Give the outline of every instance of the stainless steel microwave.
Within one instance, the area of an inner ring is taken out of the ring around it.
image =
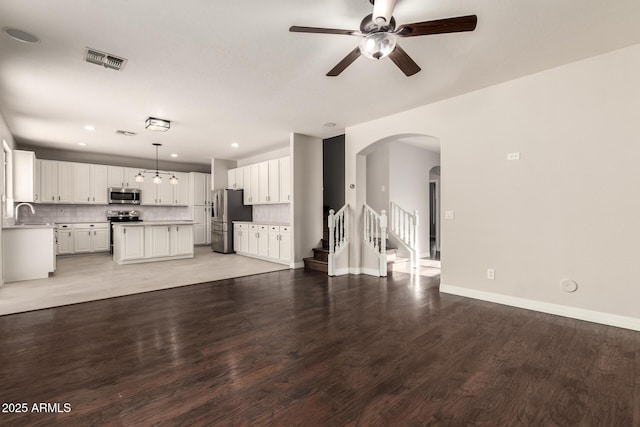
[[[136,188],[128,188],[112,187],[108,189],[108,196],[109,204],[141,204],[141,190]]]

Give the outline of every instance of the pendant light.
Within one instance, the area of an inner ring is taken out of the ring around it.
[[[163,145],[159,143],[151,143],[156,149],[156,165],[155,174],[152,179],[154,184],[162,184],[162,179],[160,175],[159,167],[158,162],[159,164],[158,148]],[[172,175],[169,179],[169,184],[175,185],[178,183],[178,179],[175,175],[175,173],[163,171],[162,174]],[[135,182],[140,183],[144,183],[144,176],[142,172],[148,173],[153,171],[144,170],[144,171],[141,170],[135,177]]]
[[[153,143],[153,144],[156,148],[156,172],[154,177],[153,178],[153,183],[156,184],[160,184],[162,183],[162,179],[159,174],[158,161],[158,148],[163,144],[157,143]]]

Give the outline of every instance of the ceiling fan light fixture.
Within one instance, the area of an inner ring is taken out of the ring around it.
[[[380,59],[385,57],[392,53],[396,46],[396,38],[394,34],[383,32],[377,32],[368,35],[361,41],[359,47],[362,54],[366,57],[372,59]]]

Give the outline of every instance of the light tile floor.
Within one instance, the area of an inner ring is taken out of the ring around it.
[[[209,247],[196,247],[194,258],[170,261],[125,265],[115,264],[109,254],[93,254],[58,257],[56,272],[47,279],[43,279],[5,283],[0,290],[0,315],[15,313],[76,303],[121,296],[205,282],[287,269],[287,266],[233,254],[220,254],[212,252]]]

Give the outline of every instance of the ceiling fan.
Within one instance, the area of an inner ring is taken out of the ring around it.
[[[418,73],[421,69],[413,60],[396,42],[396,37],[411,37],[436,34],[473,31],[477,23],[477,15],[470,15],[401,25],[397,29],[395,20],[392,15],[396,0],[369,0],[374,6],[373,13],[365,16],[360,25],[360,31],[299,26],[293,26],[288,30],[291,32],[332,34],[358,36],[363,38],[359,45],[326,74],[332,77],[337,76],[362,55],[372,59],[380,59],[388,56],[408,77]]]

